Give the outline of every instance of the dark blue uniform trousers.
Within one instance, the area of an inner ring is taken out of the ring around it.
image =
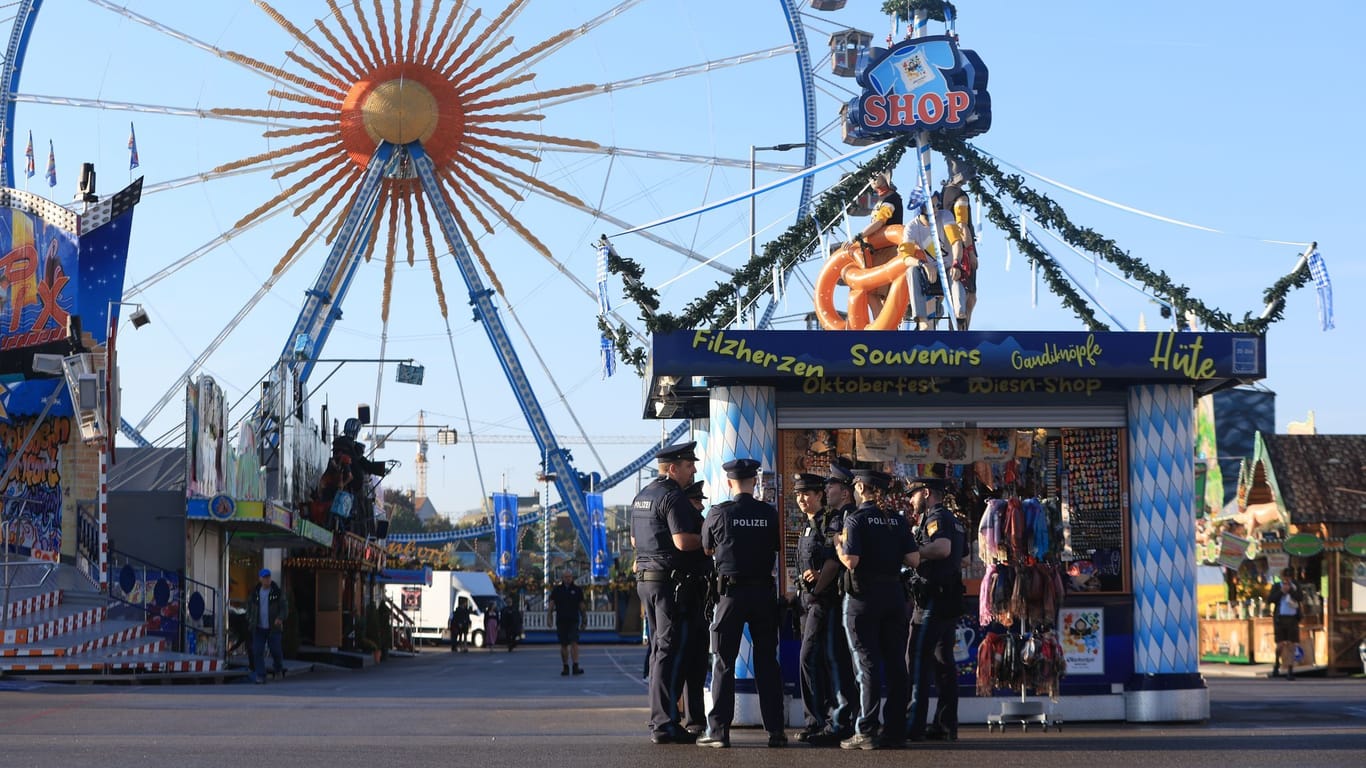
[[[935,714],[933,722],[950,732],[958,731],[958,690],[957,669],[953,654],[958,617],[934,616],[934,603],[930,602],[926,616],[912,625],[906,655],[912,689],[907,714],[907,735],[914,740],[923,738],[926,732],[931,681],[936,685],[937,697]]]
[[[708,732],[713,738],[726,738],[734,717],[735,699],[735,668],[744,626],[749,624],[756,686],[758,690],[761,717],[765,730],[771,734],[782,734],[785,723],[781,674],[777,656],[777,633],[776,594],[771,586],[731,586],[728,595],[721,597],[717,605],[711,629],[712,675],[712,707],[707,716]]]
[[[655,732],[671,730],[679,726],[678,701],[682,686],[686,630],[684,618],[679,613],[675,599],[673,583],[668,581],[638,581],[637,589],[644,611],[650,637],[649,675],[648,692],[650,711],[650,729]]]
[[[811,730],[850,731],[858,695],[839,598],[833,596],[818,598],[806,592],[802,597],[805,614],[803,618],[800,658],[800,680],[806,727]]]
[[[878,673],[880,668],[887,685],[887,699],[882,711],[883,738],[892,741],[904,739],[905,712],[907,701],[907,673],[903,652],[908,640],[908,626],[904,590],[898,581],[864,584],[861,596],[846,595],[844,607],[846,630],[854,661],[860,696],[860,710],[856,725],[857,733],[872,734],[878,729],[879,717],[880,688]]]

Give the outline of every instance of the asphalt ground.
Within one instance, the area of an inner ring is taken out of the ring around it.
[[[767,749],[762,730],[735,729],[730,750],[707,750],[685,745],[656,746],[648,743],[641,647],[593,646],[582,649],[583,676],[561,677],[557,648],[541,647],[456,654],[435,649],[356,672],[325,668],[266,684],[105,686],[0,681],[0,766],[93,766],[116,768],[123,766],[280,766],[284,768],[341,768],[345,766],[457,766],[537,768],[685,765],[697,768],[742,764],[747,768],[840,764],[967,766],[1201,766],[1227,768],[1238,766],[1366,766],[1366,679],[1300,677],[1295,681],[1209,673],[1213,715],[1207,723],[1151,725],[1067,723],[1062,731],[988,733],[984,725],[963,724],[957,744],[921,743],[906,751],[851,752],[794,744],[785,750]]]

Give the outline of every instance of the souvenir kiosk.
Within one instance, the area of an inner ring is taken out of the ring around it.
[[[790,591],[799,517],[790,498],[793,472],[822,472],[837,455],[911,477],[932,462],[946,464],[963,500],[1019,492],[1040,498],[1051,511],[1055,540],[1046,546],[1063,582],[1054,624],[1068,663],[1049,712],[1059,720],[1198,721],[1209,716],[1209,696],[1199,671],[1194,530],[1194,408],[1196,395],[1265,377],[1265,342],[1261,336],[1226,333],[1158,332],[1154,333],[690,330],[655,335],[647,375],[645,418],[689,417],[703,458],[698,467],[712,504],[726,497],[722,463],[742,455],[763,461],[762,492],[784,512],[786,553],[782,580]],[[975,556],[964,574],[969,593],[960,629],[961,721],[982,723],[1012,691],[973,698],[978,652],[985,637],[978,612],[989,604],[978,594],[985,568],[975,543],[984,505],[966,501],[962,513],[967,517]]]

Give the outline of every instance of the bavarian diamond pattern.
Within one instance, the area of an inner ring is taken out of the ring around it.
[[[1194,402],[1191,387],[1184,385],[1138,385],[1129,389],[1128,410],[1130,467],[1131,549],[1135,618],[1134,622],[1135,674],[1181,674],[1198,672],[1198,608],[1196,603],[1193,500],[1194,488]]]

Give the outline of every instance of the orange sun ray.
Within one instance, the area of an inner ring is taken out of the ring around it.
[[[272,198],[241,218],[235,225],[236,229],[243,227],[290,198],[301,190],[314,182],[324,174],[329,168],[325,166],[295,182]]]
[[[350,50],[341,43],[322,18],[314,18],[315,26],[333,48],[342,58],[350,68],[348,76],[354,79],[358,79],[360,73],[366,69],[352,54]]]
[[[496,200],[484,194],[480,194],[495,214],[535,250],[545,258],[553,261],[553,256],[548,248],[538,239],[506,208]],[[492,269],[485,265],[486,270]],[[476,187],[476,193],[481,192]]]
[[[313,192],[296,206],[295,216],[300,216],[307,212],[327,191],[337,189],[342,182],[353,176],[359,177],[361,171],[353,164],[344,163],[327,181],[317,185]],[[331,212],[332,208],[328,207],[323,210]]]
[[[398,191],[395,184],[386,185],[385,205],[388,215],[387,223],[386,252],[386,262],[389,266],[395,261],[399,230],[398,223],[400,208],[398,204]]]
[[[519,202],[523,201],[524,197],[515,189],[492,173],[487,169],[475,164],[465,164],[468,170],[484,180],[490,185],[496,188],[504,194]]]
[[[381,315],[382,323],[387,324],[389,320],[395,263],[395,256],[391,232],[390,247],[385,259],[382,294]]]
[[[507,37],[498,42],[458,72],[448,75],[452,85],[459,88],[469,76],[487,64],[504,50],[513,44],[515,38]],[[454,64],[451,69],[455,68]]]
[[[369,52],[378,67],[387,62],[382,56],[376,43],[374,35],[371,29],[360,0],[354,0],[354,7],[356,12],[358,23],[360,27],[367,44]]]
[[[480,111],[552,98],[586,92],[596,88],[592,83],[575,86],[570,86],[543,91],[539,91],[483,102],[466,103],[465,109],[469,112]]]
[[[421,14],[422,0],[414,0],[410,16],[408,32],[406,39],[406,45],[403,54],[404,61],[413,62],[417,44],[417,37]],[[398,2],[395,0],[395,13],[398,14]]]
[[[524,73],[497,82],[480,89],[465,91],[462,95],[462,100],[466,103],[474,103],[484,97],[500,91],[518,86],[533,81],[536,76],[534,73]]]
[[[499,170],[574,206],[584,207],[584,203],[576,197],[516,168],[500,161],[493,157],[474,149],[462,147],[460,151],[464,155],[478,160],[486,165]]]
[[[458,209],[454,208],[449,197],[443,189],[443,196],[447,205],[453,213],[458,227],[461,231],[469,250],[473,253],[488,277],[493,288],[501,296],[507,297],[505,291],[498,276],[493,270],[477,239],[475,239],[472,232]],[[448,243],[450,249],[455,250],[454,244]]]
[[[326,0],[328,6],[351,45],[350,48],[364,64],[357,69],[366,70],[373,69],[378,66],[378,62],[368,57],[367,52],[355,32],[337,4],[337,0]],[[348,49],[338,45],[338,50],[343,51]]]
[[[465,206],[488,233],[492,234],[494,230],[492,223],[487,220],[479,209],[470,198],[463,185],[452,176],[457,172],[455,168],[445,168],[440,175],[441,180],[457,195]],[[448,207],[455,211],[454,206],[450,204],[449,198],[447,194]]]
[[[436,21],[438,17],[440,4],[439,0],[433,0],[424,25],[421,38],[410,57],[410,61],[421,63],[425,62],[435,28]]]
[[[396,61],[393,48],[391,44],[391,39],[388,32],[386,16],[382,7],[382,0],[373,0],[373,7],[376,20],[377,30],[377,36],[383,48],[385,57],[384,61],[388,63]]]
[[[428,55],[421,60],[423,64],[435,68],[436,58],[448,50],[446,43],[449,33],[464,7],[464,0],[456,0],[449,11],[441,28],[428,51]]]
[[[568,38],[574,34],[574,30],[567,30],[536,45],[524,52],[520,52],[516,60],[503,63],[497,67],[491,68],[472,80],[462,83],[461,86],[466,89],[477,86],[491,77],[506,70],[517,62],[534,56],[545,49],[558,44],[563,40]]]
[[[230,60],[268,74],[324,95],[333,96],[339,101],[344,98],[344,94],[333,90],[298,75],[260,61],[246,55],[231,51],[227,51],[223,55]]]
[[[466,38],[482,14],[482,9],[476,7],[471,14],[465,21],[455,38],[446,47],[439,61],[432,67],[439,72],[445,70],[446,64],[462,47]]]
[[[271,178],[280,179],[298,172],[331,156],[337,159],[345,159],[345,153],[336,150],[340,145],[340,138],[333,137],[332,142],[333,146],[326,146],[317,152],[289,164],[273,172]]]
[[[502,28],[518,13],[528,0],[512,0],[490,23],[480,36],[479,44],[470,46],[466,53],[472,53],[487,40],[495,35],[501,34]]]
[[[233,108],[214,108],[209,111],[215,115],[246,117],[259,117],[279,119],[321,121],[333,121],[337,119],[336,112],[308,112],[265,109]]]
[[[531,163],[540,163],[540,158],[533,154],[525,151],[475,138],[467,135],[464,139],[464,143],[483,148],[501,154],[513,157]]]
[[[310,221],[304,228],[296,240],[284,254],[272,271],[272,275],[277,275],[287,268],[299,251],[318,229],[327,216],[334,215],[333,207],[329,205],[322,208]],[[359,179],[360,175],[359,171],[352,171],[352,179],[348,185]],[[338,197],[345,188],[338,188]],[[296,215],[301,214],[305,208],[300,208]],[[326,185],[318,187],[320,191],[326,189]],[[310,201],[315,198],[317,192],[310,196]],[[340,222],[342,217],[337,217]]]
[[[287,51],[286,57],[302,66],[321,79],[344,91],[350,88],[350,83],[310,61],[295,51]]]
[[[271,89],[268,93],[269,96],[280,99],[286,100],[335,111],[339,105],[337,102],[322,99],[304,94],[299,94],[294,92],[275,89]]]
[[[418,217],[421,228],[426,251],[440,310],[443,318],[448,318],[448,308],[437,255],[425,202],[425,194],[415,194]]]
[[[350,71],[321,47],[311,38],[305,34],[279,12],[264,0],[256,0],[256,4],[278,25],[280,26],[297,41],[305,46],[326,63],[341,77],[355,79],[355,72]]]
[[[466,128],[469,133],[534,142],[581,148],[597,149],[601,146],[597,143],[592,141],[544,134],[538,134],[494,128],[486,126]]]
[[[338,126],[334,125],[327,125],[307,126],[284,129],[273,129],[265,132],[261,135],[266,138],[275,138],[313,134],[335,134]]]
[[[415,253],[412,199],[414,195],[412,185],[408,184],[402,196],[401,201],[403,209],[403,217],[404,223],[408,265],[412,267],[415,263]]]
[[[218,173],[233,170],[276,159],[299,152],[314,149],[335,141],[335,137],[325,137],[315,140],[273,150],[214,167],[213,172]]]

